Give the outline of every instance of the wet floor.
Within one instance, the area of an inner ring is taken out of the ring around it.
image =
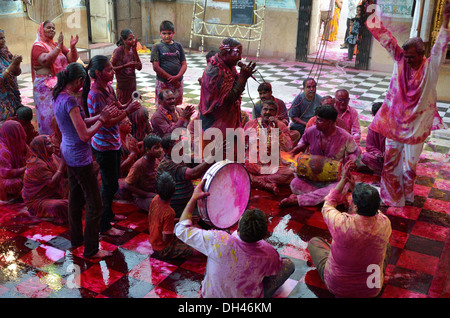
[[[116,201],[114,207],[115,214],[124,214],[127,219],[116,222],[115,227],[127,231],[122,237],[101,237],[101,248],[112,251],[113,255],[102,260],[88,260],[83,258],[83,248],[71,249],[67,226],[58,225],[49,220],[38,219],[29,215],[22,203],[0,205],[0,298],[196,298],[200,298],[200,288],[206,265],[206,258],[202,257],[196,259],[165,261],[152,257],[148,237],[147,215],[130,202]],[[390,240],[392,250],[380,298],[450,298],[449,270],[450,250],[449,232],[450,218],[450,165],[448,161],[448,147],[438,147],[437,151],[426,146],[418,165],[414,205],[401,208],[382,208],[391,221],[393,231]],[[320,279],[306,249],[308,240],[315,236],[320,236],[330,240],[330,235],[324,222],[319,207],[301,208],[295,207],[280,209],[277,202],[291,193],[284,187],[278,197],[259,190],[252,190],[249,206],[261,209],[269,218],[269,233],[266,240],[277,249],[280,254],[293,260],[297,269],[273,297],[278,298],[333,298]],[[24,99],[31,105],[29,79],[23,74],[21,86]],[[380,183],[378,178],[370,174],[356,173],[356,180],[374,184]],[[367,118],[364,114],[370,105],[359,108],[363,128],[362,147],[366,136]],[[193,84],[201,71],[185,77]],[[188,90],[187,97],[192,102],[197,101],[198,96]],[[293,90],[287,86],[286,101],[291,98]],[[275,85],[280,97],[282,91]]]

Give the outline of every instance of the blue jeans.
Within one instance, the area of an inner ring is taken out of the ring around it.
[[[114,218],[114,214],[112,208],[114,197],[119,188],[119,184],[121,157],[121,150],[100,151],[92,149],[98,165],[99,163],[102,182],[101,191],[101,196],[103,204],[103,210],[100,225],[100,232],[105,232],[111,228],[111,222]]]
[[[99,249],[99,224],[102,211],[102,203],[96,174],[92,163],[82,167],[68,167],[69,200],[68,217],[71,243],[74,248],[84,243],[84,257],[90,257],[96,254]],[[84,234],[82,224],[83,210],[85,205],[85,221]]]

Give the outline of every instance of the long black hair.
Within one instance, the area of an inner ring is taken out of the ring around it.
[[[67,65],[66,68],[57,74],[57,82],[54,88],[52,93],[53,97],[53,100],[56,100],[59,95],[66,85],[80,78],[86,79],[87,75],[86,70],[82,64],[74,62]]]
[[[119,40],[116,43],[116,45],[119,46],[124,45],[124,41],[127,39],[130,34],[133,34],[133,31],[127,28],[125,30],[124,28],[121,32]]]
[[[82,95],[82,101],[86,116],[87,117],[89,117],[88,106],[87,100],[90,89],[91,83],[91,78],[96,80],[97,76],[94,72],[98,70],[98,71],[102,72],[103,70],[107,65],[109,61],[108,57],[107,57],[103,55],[95,55],[90,61],[87,67],[86,66],[86,71],[88,75],[84,83]]]

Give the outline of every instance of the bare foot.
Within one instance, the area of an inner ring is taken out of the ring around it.
[[[299,205],[298,204],[297,196],[295,194],[291,194],[289,197],[282,200],[281,201],[279,204],[279,207],[283,207]]]
[[[115,236],[121,236],[126,232],[121,230],[120,230],[113,227],[108,230],[104,232],[102,232],[100,233],[104,235]]]
[[[97,253],[90,257],[88,258],[99,258],[108,257],[112,256],[113,252],[104,250],[99,250]]]

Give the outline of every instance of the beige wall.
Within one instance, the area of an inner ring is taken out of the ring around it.
[[[13,14],[0,15],[0,22],[1,28],[5,30],[5,34],[9,50],[14,54],[19,54],[23,56],[23,61],[21,67],[24,73],[30,71],[30,59],[31,49],[36,37],[36,33],[39,25],[28,18],[25,13],[19,13]],[[64,36],[64,44],[69,47],[70,36],[78,34],[79,38],[77,48],[88,48],[89,44],[88,39],[86,8],[76,8],[80,11],[76,13],[77,17],[74,16],[74,9],[66,9],[61,17],[54,20],[57,33],[55,37],[55,42],[59,32],[63,32]],[[79,21],[73,18],[79,18]]]
[[[393,62],[385,49],[380,45],[378,41],[373,40],[370,68],[371,70],[390,73],[393,71]],[[409,39],[412,22],[411,20],[404,20],[384,19],[382,21],[386,28],[396,37],[397,41],[400,46],[408,39]],[[444,64],[441,68],[437,88],[438,99],[442,101],[450,101],[450,92],[449,88],[450,82],[450,64]]]
[[[282,58],[288,60],[294,60],[296,47],[297,35],[297,22],[298,12],[294,10],[266,8],[265,13],[265,20],[263,29],[260,53],[260,58]],[[175,40],[179,42],[185,47],[189,48],[191,28],[193,17],[193,2],[187,1],[166,2],[158,1],[152,1],[150,9],[151,38],[155,41],[159,41],[159,25],[162,20],[171,20],[175,25]],[[229,12],[224,3],[219,4],[208,0],[208,6],[206,12],[205,20],[228,24],[230,19]],[[221,39],[205,38],[204,47],[204,51],[208,51],[214,49],[218,49]],[[143,34],[146,34],[148,22],[148,2],[142,4],[143,30]],[[195,35],[192,42],[192,49],[198,50],[201,45],[201,38]],[[257,49],[257,42],[251,42],[248,51],[250,56],[255,56]],[[244,49],[244,55],[247,55],[248,42],[241,39]]]

